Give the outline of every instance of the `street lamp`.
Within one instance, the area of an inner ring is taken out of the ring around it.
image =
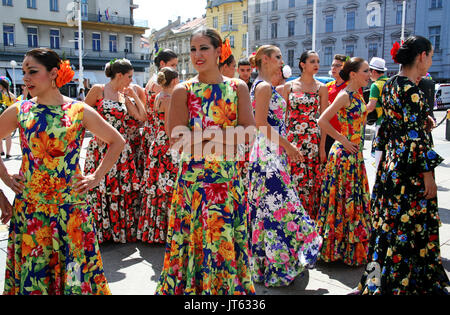
[[[183,68],[181,72],[183,80],[184,81],[185,80],[186,70],[184,69]]]
[[[18,65],[16,61],[15,60],[11,60],[10,63],[11,66],[13,71],[13,94],[16,95],[16,84],[15,69],[17,66]]]

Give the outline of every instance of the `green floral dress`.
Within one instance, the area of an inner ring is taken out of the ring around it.
[[[170,213],[164,266],[156,292],[158,294],[214,295],[251,294],[255,292],[249,267],[249,227],[247,210],[244,206],[244,189],[237,168],[237,162],[219,158],[195,159],[183,154],[175,187]],[[188,96],[189,128],[214,129],[236,126],[238,118],[237,80],[232,80],[217,84],[203,84],[194,79],[184,83]]]
[[[416,85],[405,77],[395,76],[386,83],[383,90],[383,103],[384,119],[376,139],[377,150],[384,151],[384,156],[380,163],[372,197],[372,209],[374,213],[374,229],[369,246],[369,261],[359,286],[363,294],[385,294],[389,295],[410,294],[447,294],[445,287],[450,284],[442,264],[440,254],[439,230],[440,222],[438,211],[437,198],[427,200],[424,196],[425,185],[422,173],[432,171],[444,160],[432,150],[430,138],[424,127],[428,116],[427,106],[423,94]]]
[[[58,106],[49,106],[37,104],[31,101],[18,102],[18,117],[21,147],[23,155],[20,173],[25,179],[25,188],[22,193],[17,195],[13,207],[14,212],[11,220],[8,243],[4,294],[11,295],[46,295],[111,294],[105,277],[94,225],[92,213],[85,200],[85,196],[79,195],[72,190],[74,176],[81,173],[79,165],[80,152],[85,130],[82,124],[85,103],[73,102]]]

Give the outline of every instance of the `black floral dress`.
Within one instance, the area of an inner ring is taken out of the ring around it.
[[[369,261],[359,287],[363,294],[385,294],[389,295],[410,294],[445,294],[449,281],[441,262],[439,236],[440,221],[438,211],[437,198],[427,200],[424,196],[425,187],[423,173],[432,171],[444,160],[432,150],[429,136],[424,127],[428,114],[423,93],[407,77],[395,76],[386,83],[383,92],[383,103],[384,119],[376,140],[377,149],[385,152],[379,167],[372,198],[372,210],[374,214],[374,227],[369,250]]]

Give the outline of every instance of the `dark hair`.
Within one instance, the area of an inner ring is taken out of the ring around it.
[[[6,94],[8,95],[10,102],[11,100],[11,98],[9,86],[9,82],[5,81],[7,80],[0,79],[0,84],[7,92]]]
[[[62,60],[57,53],[50,49],[46,48],[37,48],[27,52],[25,56],[28,57],[32,57],[39,63],[46,67],[47,71],[49,71],[49,72],[54,68],[60,69],[60,65],[62,61]]]
[[[161,61],[167,63],[173,59],[177,59],[178,57],[176,53],[169,49],[165,49],[160,52],[159,53],[154,60],[154,62],[156,66],[158,69],[159,71],[161,68]]]
[[[340,71],[339,75],[344,81],[348,81],[350,78],[350,73],[353,72],[358,72],[361,66],[365,61],[365,59],[358,57],[354,57],[349,60],[345,62],[343,69]]]
[[[412,35],[403,44],[398,51],[395,59],[396,59],[398,63],[404,66],[409,66],[413,64],[417,56],[424,52],[428,55],[431,51],[433,49],[432,44],[429,40],[424,37],[416,35]]]
[[[179,75],[177,71],[170,67],[164,67],[158,72],[157,77],[157,84],[163,87],[168,87],[174,79],[178,78]]]
[[[232,61],[235,61],[235,59],[233,55],[230,55],[223,63],[219,63],[219,68],[221,68],[225,65],[229,66],[230,65],[234,62]]]
[[[336,60],[343,62],[347,62],[346,61],[348,57],[345,55],[340,54],[336,54],[333,59]]]
[[[221,47],[223,42],[221,37],[217,30],[210,28],[200,28],[200,29],[196,31],[191,35],[190,40],[191,42],[193,38],[194,37],[198,35],[203,36],[209,37],[210,41],[214,48],[218,48]]]
[[[248,59],[244,58],[242,59],[240,59],[238,63],[238,67],[241,66],[251,66],[251,65]]]
[[[306,62],[310,56],[314,54],[318,55],[316,51],[310,50],[303,52],[299,59],[299,63],[298,66],[301,72],[303,72],[303,67],[302,69],[301,63],[306,63]]]
[[[115,78],[115,77],[118,73],[125,74],[129,72],[134,69],[130,61],[126,59],[118,59],[107,63],[105,67],[105,73],[106,77],[113,79]]]

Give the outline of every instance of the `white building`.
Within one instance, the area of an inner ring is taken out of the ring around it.
[[[103,70],[106,63],[115,58],[126,58],[131,61],[135,69],[135,82],[144,86],[144,75],[145,67],[148,67],[148,55],[142,50],[140,40],[147,28],[146,22],[135,21],[133,17],[133,10],[139,8],[130,0],[81,0],[83,44],[83,59],[84,77],[88,79],[90,85],[107,82]],[[75,69],[79,70],[78,45],[78,25],[72,27],[67,24],[66,20],[69,13],[66,9],[71,0],[51,0],[47,1],[27,0],[2,0],[1,6],[0,25],[3,35],[0,41],[0,75],[8,74],[13,77],[10,61],[15,60],[19,65],[20,69],[24,54],[29,50],[38,47],[47,47],[53,49],[62,57],[70,60]],[[15,73],[17,84],[21,83],[22,71],[16,69]],[[73,84],[67,94],[73,97],[77,86]]]

